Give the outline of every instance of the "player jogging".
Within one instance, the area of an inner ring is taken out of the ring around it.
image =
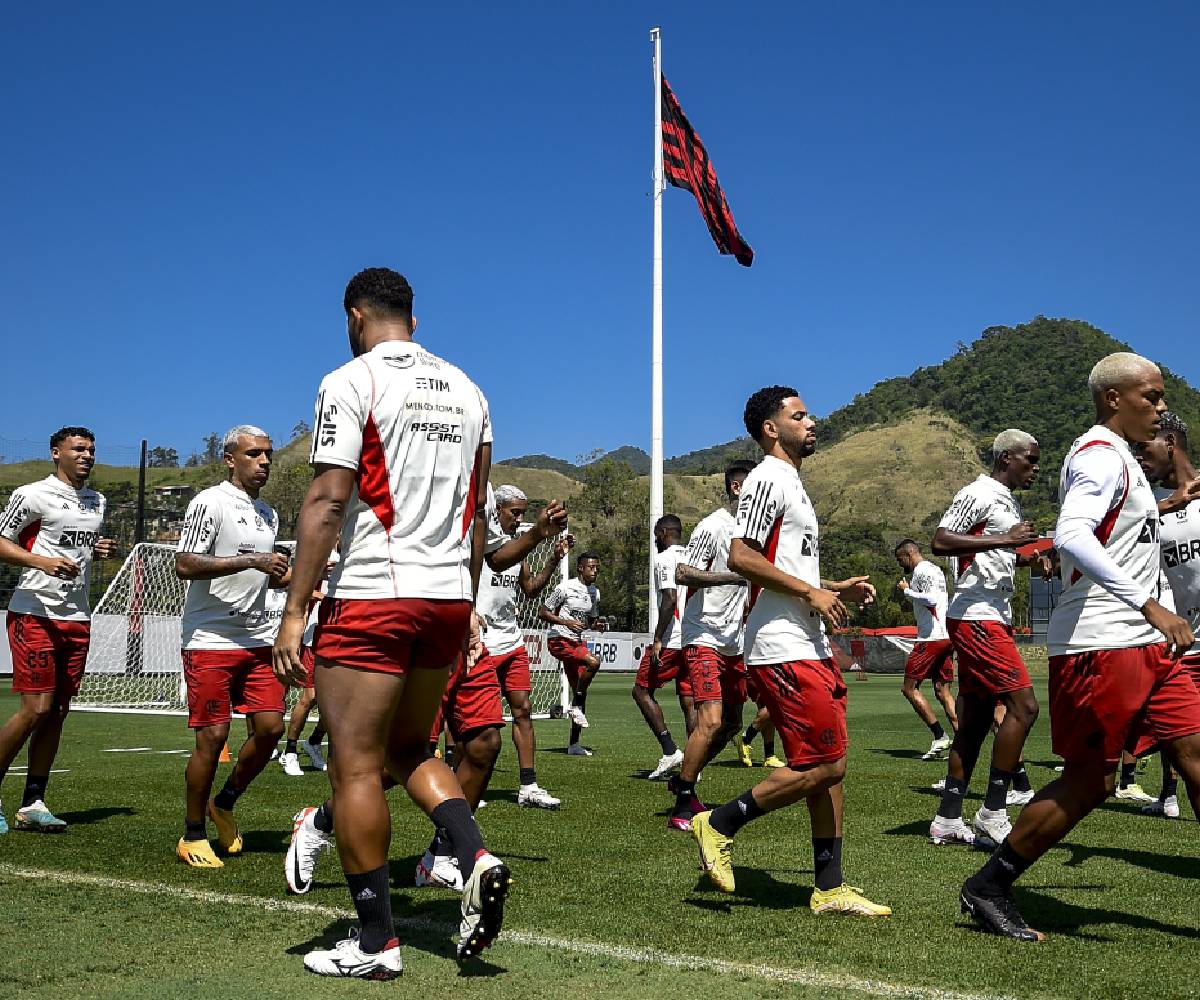
[[[848,744],[845,716],[847,690],[834,663],[822,620],[839,627],[849,619],[844,601],[872,601],[875,591],[865,576],[835,583],[820,579],[818,520],[798,474],[801,461],[816,450],[814,423],[795,389],[772,385],[753,394],[745,406],[744,425],[766,456],[743,482],[728,565],[750,582],[750,610],[745,629],[745,659],[763,695],[783,745],[787,763],[737,798],[693,819],[692,834],[698,845],[702,866],[720,890],[732,893],[735,885],[730,852],[736,833],[751,820],[804,799],[809,810],[815,868],[815,887],[809,903],[814,914],[843,913],[875,917],[891,915],[890,908],[872,902],[844,881],[841,867],[843,782]]]
[[[298,677],[307,604],[340,531],[341,559],[330,579],[313,642],[318,702],[335,749],[329,767],[337,845],[360,925],[332,949],[316,949],[305,956],[305,968],[320,975],[388,979],[400,974],[403,965],[392,915],[388,869],[390,817],[382,780],[385,768],[435,824],[448,831],[465,878],[458,948],[459,960],[477,954],[499,934],[510,877],[507,867],[488,852],[454,773],[428,753],[429,736],[451,667],[465,649],[487,532],[486,490],[491,454],[491,430],[485,397],[461,370],[413,343],[412,289],[396,271],[372,267],[351,278],[343,299],[353,360],[323,378],[317,400],[311,457],[315,475],[299,514],[293,578],[273,657],[279,677]]]
[[[572,701],[566,713],[571,722],[567,753],[576,756],[591,756],[593,751],[579,743],[581,731],[589,726],[585,713],[587,691],[600,665],[600,659],[589,650],[582,638],[582,633],[590,628],[604,629],[599,617],[600,592],[595,585],[600,566],[598,556],[586,551],[576,558],[576,577],[561,582],[539,608],[539,619],[550,624],[547,649],[561,664],[572,693]]]
[[[1166,404],[1162,374],[1155,364],[1135,354],[1123,352],[1106,356],[1093,367],[1087,382],[1096,407],[1096,424],[1074,442],[1063,462],[1059,490],[1061,507],[1055,533],[1065,586],[1048,628],[1052,749],[1064,762],[1062,775],[1045,787],[1022,812],[1009,835],[980,870],[965,882],[959,895],[962,908],[992,933],[1029,942],[1044,936],[1027,925],[1012,896],[1012,883],[1113,792],[1117,763],[1127,746],[1136,754],[1160,744],[1184,780],[1194,810],[1200,816],[1200,693],[1180,659],[1193,645],[1194,633],[1185,619],[1165,609],[1157,599],[1162,581],[1158,503],[1129,445],[1154,439]]]
[[[894,555],[902,570],[910,575],[909,579],[901,578],[897,586],[912,604],[918,631],[916,642],[906,661],[902,693],[932,735],[932,743],[922,759],[931,761],[950,748],[951,740],[918,687],[923,680],[931,679],[937,699],[944,711],[953,731],[957,731],[957,719],[952,685],[954,677],[953,648],[946,629],[947,592],[945,578],[941,569],[924,558],[917,543],[911,539],[904,539],[895,547]]]
[[[1043,556],[1020,557],[1015,549],[1039,537],[1032,524],[1025,521],[1012,490],[1030,488],[1039,471],[1040,449],[1035,438],[1023,431],[1009,428],[994,439],[992,469],[958,492],[933,536],[933,553],[958,558],[958,578],[947,612],[948,631],[959,663],[959,725],[950,749],[948,769],[938,809],[929,829],[930,842],[939,845],[955,842],[972,844],[978,832],[999,844],[1011,827],[1006,811],[1010,784],[1020,781],[1012,800],[1018,804],[1029,799],[1022,757],[1024,742],[1039,713],[1028,672],[1013,639],[1011,602],[1016,566],[1041,561]],[[997,702],[1007,710],[995,736],[987,788],[982,807],[975,813],[973,829],[961,820],[963,801],[981,748],[993,723]]]
[[[95,462],[95,437],[86,427],[70,426],[58,430],[50,437],[50,456],[55,468],[52,475],[14,490],[0,518],[0,561],[21,568],[20,578],[8,604],[7,628],[13,666],[12,691],[20,696],[17,709],[0,730],[0,783],[27,740],[29,747],[24,793],[14,821],[15,829],[48,833],[61,832],[69,825],[50,811],[45,802],[46,790],[71,700],[80,691],[90,640],[90,610],[88,590],[93,557],[109,558],[116,544],[100,535],[105,509],[105,497],[85,484]],[[0,806],[0,836],[9,830]]]

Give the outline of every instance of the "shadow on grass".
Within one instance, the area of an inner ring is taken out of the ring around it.
[[[1068,867],[1080,867],[1092,858],[1101,858],[1119,861],[1157,873],[1193,880],[1200,878],[1200,858],[1160,853],[1120,847],[1071,844],[1059,844],[1058,848],[1069,852],[1069,858],[1063,863]]]
[[[700,876],[692,892],[704,894],[687,898],[683,901],[688,905],[713,912],[730,913],[734,907],[752,906],[758,908],[786,910],[802,907],[807,908],[812,894],[812,886],[801,886],[774,878],[769,872],[757,869],[735,868],[736,891],[731,894],[725,894],[716,889],[705,875]]]
[[[884,755],[899,759],[921,760],[924,751],[916,749],[874,748],[869,748],[868,752],[879,755]],[[942,757],[932,761],[922,761],[925,763],[935,764],[940,762],[944,764],[946,758]]]
[[[1087,940],[1102,941],[1112,940],[1111,936],[1082,930],[1092,925],[1114,924],[1194,940],[1200,939],[1200,929],[1171,923],[1140,915],[1099,907],[1087,907],[1066,903],[1051,896],[1017,886],[1015,893],[1019,908],[1031,926],[1048,933]]]
[[[79,825],[86,825],[101,822],[115,816],[130,816],[137,815],[137,810],[127,807],[103,807],[92,809],[59,813],[59,817],[72,826]]]
[[[286,853],[290,840],[290,832],[286,833],[276,830],[242,830],[243,846],[243,853],[249,854],[266,853],[280,855]]]

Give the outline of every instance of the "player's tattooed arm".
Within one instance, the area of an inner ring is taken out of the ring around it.
[[[696,567],[681,561],[675,568],[675,582],[680,585],[695,589],[717,586],[738,585],[746,585],[746,580],[738,574],[731,572],[722,572],[702,570]]]
[[[176,575],[185,580],[208,580],[230,575],[249,569],[257,570],[266,574],[274,580],[282,579],[288,571],[287,558],[275,552],[258,553],[230,556],[216,556],[198,553],[177,552],[175,558]]]
[[[531,598],[541,593],[549,584],[562,560],[570,549],[573,539],[565,535],[556,540],[550,557],[540,571],[535,574],[530,571],[528,565],[522,562],[519,578],[519,585],[524,595]]]

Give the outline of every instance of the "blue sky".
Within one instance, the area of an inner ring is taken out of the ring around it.
[[[207,431],[250,420],[281,436],[310,414],[319,377],[347,358],[341,295],[347,278],[364,265],[393,265],[413,282],[422,343],[471,372],[491,400],[499,458],[541,451],[565,457],[630,443],[648,447],[649,396],[651,84],[649,26],[663,24],[665,72],[712,156],[740,227],[758,255],[750,271],[716,254],[689,193],[668,189],[665,208],[667,455],[736,437],[746,394],[777,379],[798,384],[815,413],[827,413],[878,381],[945,358],[989,325],[1021,323],[1039,314],[1087,319],[1200,384],[1196,93],[1200,8],[1185,4],[665,4],[379,5],[376,13],[294,4],[98,5],[8,11],[0,48],[8,146],[1,162],[4,261],[0,281],[9,364],[2,438],[42,440],[60,422],[87,422],[113,447],[143,438],[189,453]]]

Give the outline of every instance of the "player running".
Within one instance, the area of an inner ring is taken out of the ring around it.
[[[46,789],[72,698],[80,692],[90,640],[89,582],[93,558],[111,558],[116,543],[100,534],[105,511],[105,496],[85,485],[95,462],[95,436],[85,427],[69,426],[58,429],[50,438],[50,456],[55,468],[53,475],[14,490],[0,519],[0,562],[21,568],[21,575],[8,604],[7,627],[13,666],[12,691],[20,696],[17,709],[0,730],[0,783],[25,743],[30,743],[23,800],[14,818],[15,829],[47,833],[62,832],[69,825],[46,806]],[[9,830],[0,805],[0,836]]]
[[[959,664],[959,725],[950,749],[948,770],[940,804],[928,832],[932,844],[973,843],[977,833],[1000,843],[1011,828],[1006,809],[1010,786],[1022,766],[1022,748],[1039,711],[1029,674],[1013,640],[1011,600],[1016,567],[1044,560],[1041,555],[1019,556],[1015,549],[1039,537],[1032,524],[1025,521],[1012,490],[1030,488],[1039,471],[1040,449],[1036,440],[1024,431],[1009,428],[993,440],[993,468],[959,491],[934,534],[933,553],[958,558],[958,581],[947,611],[948,630]],[[980,750],[991,727],[998,701],[1006,711],[994,738],[990,773],[983,805],[976,813],[972,829],[961,820],[963,803]],[[1033,797],[1018,790],[1014,802]]]
[[[175,558],[176,575],[189,582],[181,623],[183,671],[187,690],[189,726],[195,733],[195,748],[185,768],[186,802],[184,833],[176,845],[176,856],[195,869],[223,868],[208,839],[205,814],[216,826],[219,845],[226,855],[241,854],[244,842],[233,814],[235,803],[269,762],[283,732],[284,690],[271,669],[271,646],[280,620],[271,611],[269,589],[287,586],[288,558],[274,550],[278,519],[275,511],[258,495],[269,479],[273,450],[269,435],[254,425],[236,425],[223,438],[223,457],[229,480],[200,492],[189,502]],[[233,711],[246,714],[249,735],[223,788],[209,800],[220,754],[227,741]]]
[[[898,587],[912,604],[918,631],[916,642],[906,661],[902,693],[932,735],[932,743],[921,759],[934,760],[950,748],[951,740],[918,687],[926,678],[932,681],[936,698],[941,705],[954,732],[958,727],[952,683],[954,678],[953,647],[946,628],[947,595],[945,578],[942,570],[923,556],[917,542],[905,538],[895,547],[894,555],[902,570],[910,575],[910,579],[900,578]]]
[[[1094,365],[1087,382],[1096,406],[1096,424],[1073,443],[1062,466],[1059,491],[1061,506],[1054,541],[1060,554],[1064,589],[1048,626],[1052,748],[1064,761],[1063,774],[1044,788],[1022,812],[1011,832],[979,872],[964,882],[960,896],[962,909],[992,933],[1029,942],[1045,936],[1027,925],[1012,897],[1013,882],[1113,792],[1116,764],[1127,746],[1137,753],[1159,743],[1184,779],[1194,811],[1200,816],[1200,693],[1180,658],[1193,646],[1194,634],[1187,620],[1165,609],[1158,600],[1162,578],[1158,503],[1129,445],[1154,440],[1167,404],[1161,371],[1151,362],[1133,353],[1110,354]]]
[[[487,533],[486,484],[490,467],[491,429],[485,397],[461,370],[413,343],[412,289],[395,271],[372,267],[351,278],[343,298],[353,360],[323,378],[318,395],[311,458],[315,475],[299,514],[293,578],[273,657],[279,677],[299,677],[307,605],[340,531],[342,556],[321,607],[314,643],[317,699],[336,750],[329,765],[338,849],[360,925],[332,949],[316,949],[305,956],[305,968],[320,975],[389,979],[401,974],[403,964],[391,909],[388,864],[390,816],[382,782],[385,767],[436,825],[447,830],[465,876],[458,950],[460,960],[479,953],[498,935],[511,879],[508,868],[488,851],[455,775],[428,752],[429,735],[451,668],[466,646]]]
[[[654,588],[658,601],[658,616],[655,632],[641,659],[631,695],[663,752],[658,762],[648,775],[649,780],[659,780],[666,777],[682,763],[684,755],[676,745],[654,693],[673,679],[689,736],[694,726],[694,711],[691,687],[683,658],[681,636],[681,615],[685,592],[676,584],[677,564],[685,552],[681,543],[682,525],[677,515],[669,514],[658,519],[653,532],[657,554],[654,565]]]
[[[689,831],[696,813],[705,811],[694,790],[701,770],[741,728],[743,706],[747,698],[746,668],[742,656],[743,623],[746,600],[746,581],[728,568],[730,545],[737,526],[736,513],[743,484],[754,467],[749,461],[730,465],[725,472],[726,504],[699,522],[677,567],[675,579],[688,594],[681,628],[685,659],[696,708],[696,726],[689,735],[679,775],[672,786],[676,801],[667,821],[668,828]]]
[[[692,834],[698,845],[702,866],[719,889],[731,893],[735,888],[730,852],[736,833],[751,820],[804,799],[809,809],[815,867],[815,887],[809,903],[814,914],[843,913],[875,917],[891,915],[891,908],[872,902],[846,883],[841,870],[843,789],[848,741],[845,719],[847,689],[834,662],[822,620],[842,626],[850,616],[844,601],[873,601],[874,590],[866,576],[833,583],[820,578],[817,517],[798,474],[801,461],[816,450],[814,423],[795,389],[772,385],[753,394],[745,406],[744,425],[766,455],[743,483],[729,556],[729,568],[749,580],[751,609],[745,626],[745,659],[759,686],[783,744],[787,764],[737,798],[693,819]]]
[[[600,593],[595,584],[600,566],[598,556],[585,551],[576,558],[576,577],[559,584],[538,610],[539,618],[551,625],[547,646],[550,653],[560,662],[572,693],[572,701],[566,713],[571,722],[567,753],[574,756],[593,756],[593,751],[579,743],[581,733],[589,724],[585,714],[587,692],[600,665],[600,659],[589,650],[582,638],[582,633],[590,628],[603,631],[605,626],[599,616]]]

